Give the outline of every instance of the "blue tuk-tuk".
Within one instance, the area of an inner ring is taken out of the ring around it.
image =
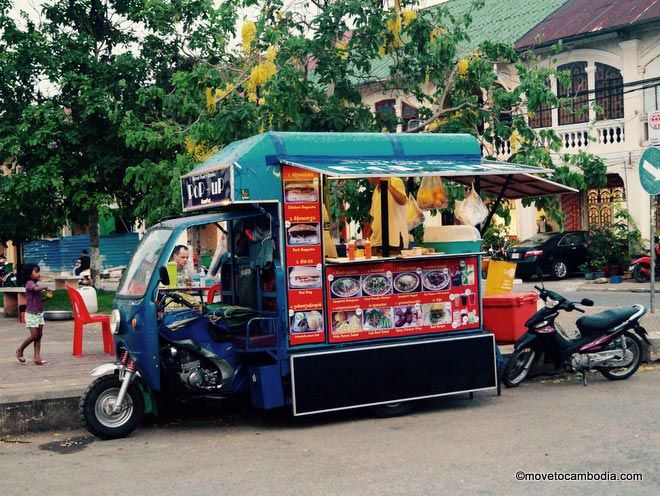
[[[494,336],[482,328],[481,251],[478,241],[441,251],[421,250],[390,253],[387,228],[383,231],[382,252],[377,256],[346,256],[331,239],[325,206],[332,182],[379,177],[381,194],[364,200],[381,202],[382,225],[388,225],[387,178],[441,176],[459,184],[471,185],[495,195],[495,206],[502,200],[572,191],[537,175],[545,170],[529,166],[483,160],[477,140],[470,135],[331,133],[267,133],[230,144],[181,179],[184,216],[157,224],[146,231],[119,284],[111,317],[117,361],[96,368],[91,374],[96,377],[80,403],[87,429],[99,438],[123,437],[135,429],[144,413],[154,412],[160,398],[221,397],[248,393],[254,407],[266,409],[289,407],[295,416],[368,406],[381,416],[405,414],[416,399],[497,389]]]

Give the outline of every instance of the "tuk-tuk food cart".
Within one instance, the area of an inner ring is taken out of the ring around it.
[[[389,256],[385,229],[382,256],[352,260],[325,256],[323,203],[325,182],[336,180],[439,175],[466,186],[476,180],[481,190],[497,195],[497,200],[561,193],[572,190],[537,176],[548,171],[529,166],[483,160],[478,142],[470,135],[333,133],[267,133],[230,144],[181,179],[184,217],[162,222],[147,231],[119,285],[112,322],[119,362],[97,368],[100,386],[92,385],[84,401],[83,414],[91,431],[102,437],[117,437],[133,430],[136,419],[160,394],[218,395],[249,392],[254,406],[269,409],[291,404],[295,416],[365,406],[380,406],[382,414],[401,414],[414,399],[497,389],[494,337],[483,328],[479,249],[465,253]],[[202,293],[205,287],[168,289],[166,263],[185,230],[210,225],[227,238],[224,254],[216,252],[208,272],[217,278],[222,303],[192,304],[179,293]],[[382,194],[383,225],[387,225],[387,198]],[[180,310],[165,308],[173,301]],[[114,382],[104,376],[114,371]]]

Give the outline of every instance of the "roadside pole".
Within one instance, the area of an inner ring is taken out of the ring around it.
[[[650,277],[650,309],[651,315],[655,313],[654,305],[655,293],[655,267],[656,263],[655,248],[655,195],[650,195],[650,237],[651,243],[650,256],[651,260]]]
[[[655,267],[656,263],[655,250],[655,196],[660,194],[660,147],[656,146],[651,146],[642,153],[639,163],[639,174],[640,182],[643,188],[650,196],[650,258],[651,262],[650,275],[650,312],[655,313],[654,303],[655,291]],[[660,112],[654,112],[652,115],[653,119],[649,118],[649,129],[656,125],[657,120],[657,129],[660,133]]]

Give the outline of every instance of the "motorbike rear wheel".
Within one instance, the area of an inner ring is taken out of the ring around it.
[[[645,266],[641,264],[637,264],[634,268],[632,274],[633,278],[636,282],[641,283],[648,282],[649,278],[643,271],[645,268],[650,274],[650,267]]]
[[[112,411],[122,383],[116,375],[106,375],[100,377],[93,382],[81,398],[79,406],[79,413],[82,423],[90,433],[101,439],[114,439],[127,436],[138,426],[144,414],[144,398],[138,385],[134,381],[129,387],[123,403],[123,409],[117,414]]]
[[[515,351],[508,360],[504,368],[502,380],[507,388],[511,388],[516,387],[522,383],[527,376],[534,362],[536,355],[536,351],[531,348],[527,347]]]
[[[372,413],[376,416],[380,418],[386,418],[404,416],[408,414],[412,409],[412,404],[409,402],[399,402],[395,403],[391,403],[382,405],[378,405],[371,408]]]
[[[600,373],[609,380],[625,380],[634,374],[640,366],[642,358],[642,344],[636,336],[630,333],[626,332],[615,343],[618,348],[622,339],[625,339],[627,351],[630,351],[633,355],[629,364],[623,367],[611,368],[603,368],[599,369]]]

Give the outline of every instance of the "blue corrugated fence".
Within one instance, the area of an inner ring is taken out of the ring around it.
[[[39,264],[44,271],[55,272],[72,270],[83,249],[89,250],[89,235],[77,235],[50,240],[35,240],[24,245],[24,258],[26,262]],[[101,268],[108,268],[127,264],[136,248],[140,238],[137,233],[124,234],[100,237]]]

